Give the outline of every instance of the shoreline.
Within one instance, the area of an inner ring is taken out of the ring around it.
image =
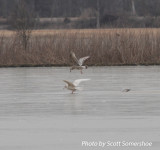
[[[23,68],[27,67],[25,68],[34,67],[70,67],[73,65],[63,64],[35,64],[37,65],[29,64],[22,64],[20,65],[0,65],[0,68]],[[88,65],[86,66],[93,67],[105,67],[110,66],[108,67],[115,66],[123,66],[121,67],[126,66],[160,66],[160,64],[155,63],[145,64],[141,63],[143,64],[115,64],[101,65]]]

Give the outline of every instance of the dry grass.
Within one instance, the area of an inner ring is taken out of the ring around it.
[[[135,65],[142,64],[146,65],[155,64],[160,64],[160,29],[102,29],[98,30],[92,29],[87,30],[39,30],[33,31],[32,37],[30,40],[29,45],[27,51],[24,50],[22,45],[19,39],[15,36],[14,32],[8,31],[0,31],[0,66],[17,66],[50,65],[71,65],[72,63],[69,57],[69,53],[71,50],[75,52],[78,57],[89,55],[91,56],[87,63],[89,65]]]

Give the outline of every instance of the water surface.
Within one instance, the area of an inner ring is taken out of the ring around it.
[[[0,73],[0,149],[5,150],[54,150],[63,150],[108,149],[136,149],[134,150],[144,149],[159,150],[160,146],[160,78],[160,66],[133,66],[131,67],[91,67],[83,72],[85,73],[81,75],[79,71],[73,71],[70,73],[68,67],[30,68],[1,68]],[[83,140],[88,141],[143,141],[154,142],[152,147],[96,147],[82,147],[81,144]],[[63,80],[73,81],[80,78],[89,78],[92,80],[81,83],[82,91],[78,91],[74,94],[63,88],[65,84]],[[129,92],[122,92],[122,90],[128,88],[132,90]]]

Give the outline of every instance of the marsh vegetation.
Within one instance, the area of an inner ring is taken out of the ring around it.
[[[58,66],[71,65],[70,54],[71,50],[75,52],[79,57],[89,55],[92,57],[86,62],[88,66],[89,65],[141,65],[160,64],[160,29],[87,29],[85,30],[37,30],[33,31],[29,40],[27,48],[28,49],[24,48],[22,41],[18,39],[16,33],[9,31],[0,31],[0,66],[41,66],[56,65]]]

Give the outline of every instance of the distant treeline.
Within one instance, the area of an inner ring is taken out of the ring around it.
[[[34,12],[36,18],[53,18],[57,17],[58,18],[62,17],[66,18],[77,17],[85,18],[90,17],[97,17],[97,14],[99,14],[99,18],[102,24],[106,24],[113,21],[117,20],[119,20],[115,23],[122,26],[122,22],[124,22],[124,24],[129,24],[135,26],[138,20],[144,23],[138,26],[143,27],[149,27],[153,26],[155,27],[159,27],[158,21],[159,23],[160,9],[160,0],[0,0],[0,17],[2,18],[6,18],[10,17],[16,6],[19,1],[25,1],[26,5],[26,6],[30,11]],[[95,23],[90,23],[90,21],[88,27],[91,26],[92,28],[92,24],[97,24]],[[69,20],[64,20],[65,23],[71,21]],[[81,24],[86,24],[86,22],[81,22]],[[127,21],[124,20],[124,18],[127,18]],[[91,20],[92,22],[97,21],[95,20]],[[135,16],[138,18],[133,18],[133,16]],[[151,17],[149,18],[142,18],[144,17]]]
[[[98,0],[24,0],[28,5],[29,8],[35,11],[39,17],[73,17],[80,16],[83,11],[88,8],[95,9],[97,8],[97,2]],[[99,0],[100,3],[100,7],[101,15],[108,13],[118,14],[121,13],[131,13],[132,11],[132,1],[134,1],[135,8],[136,12],[139,16],[149,16],[147,15],[154,16],[160,16],[160,8],[159,10],[160,4],[160,0]],[[19,0],[0,0],[0,16],[7,17],[11,12],[14,7]]]

